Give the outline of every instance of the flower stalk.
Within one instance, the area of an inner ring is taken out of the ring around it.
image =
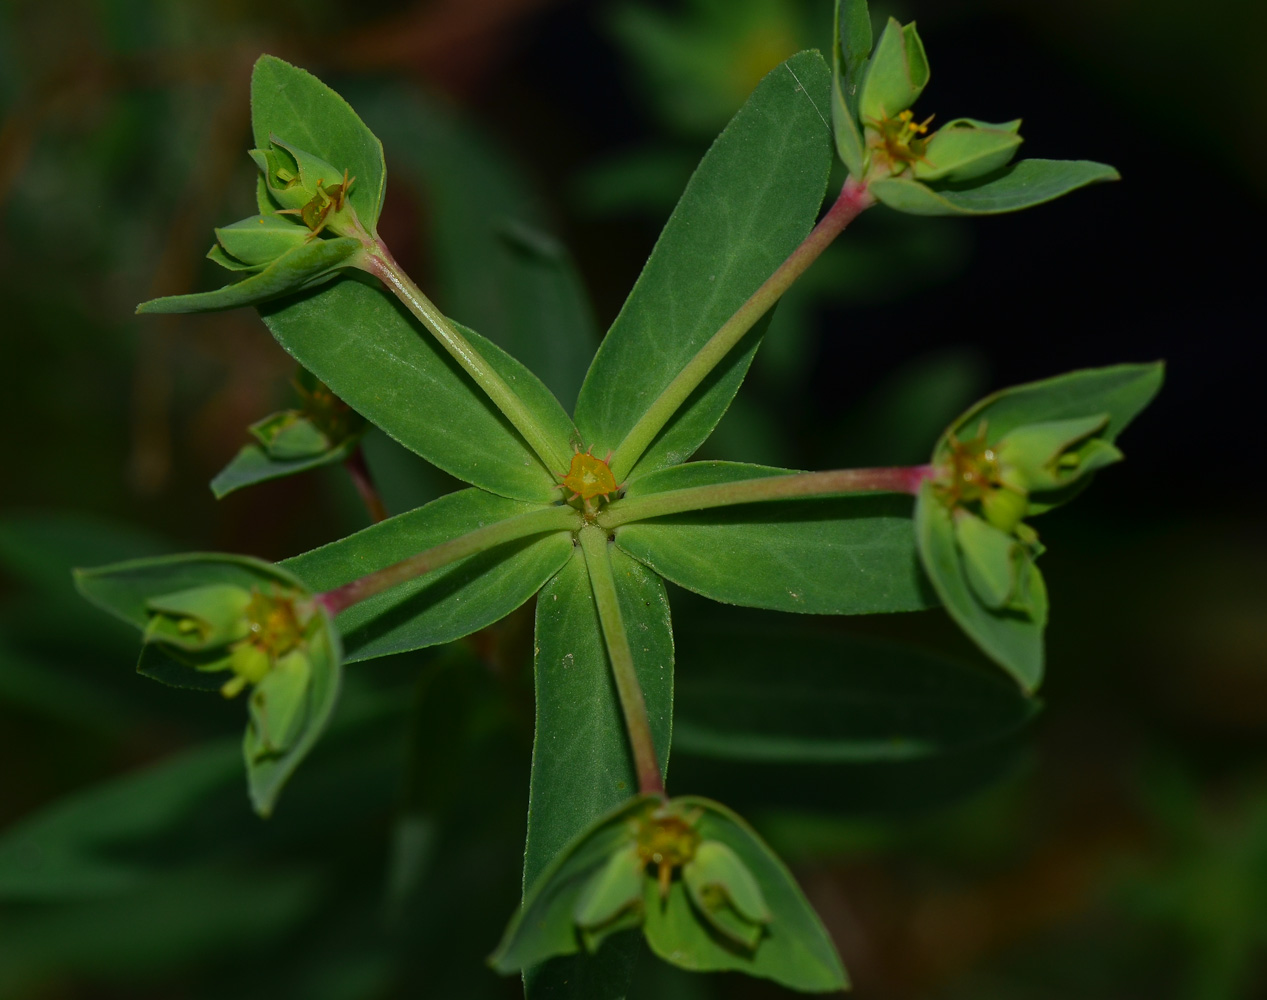
[[[613,453],[610,466],[618,482],[626,477],[642,455],[687,399],[729,352],[856,217],[875,202],[865,185],[851,177],[846,181],[837,200],[806,238],[700,349],[645,412]]]
[[[932,465],[921,466],[835,470],[782,475],[666,491],[661,493],[618,500],[600,512],[597,518],[599,525],[609,530],[631,522],[697,510],[748,503],[870,492],[889,492],[916,495],[922,483],[937,473]]]
[[[571,456],[549,437],[518,395],[400,267],[380,238],[370,245],[369,250],[358,262],[365,270],[379,278],[405,306],[436,338],[443,347],[471,377],[535,452],[546,468],[553,473],[567,466]]]
[[[664,785],[651,731],[644,695],[637,676],[632,653],[620,608],[608,547],[609,543],[606,531],[590,523],[580,530],[579,537],[591,583],[635,765],[640,793],[664,795]]]
[[[551,506],[506,519],[464,534],[316,596],[315,600],[333,616],[366,599],[464,558],[508,542],[533,535],[565,530],[575,530],[581,522],[581,515],[574,509],[564,506]]]

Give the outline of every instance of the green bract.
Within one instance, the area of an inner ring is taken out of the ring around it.
[[[295,386],[303,401],[300,408],[275,413],[251,425],[248,430],[256,442],[244,446],[229,464],[212,480],[211,489],[218,498],[246,486],[347,460],[356,450],[368,426],[367,422],[307,371],[301,370]]]
[[[867,187],[874,198],[896,210],[919,215],[974,215],[1016,211],[1049,201],[1087,184],[1119,178],[1113,167],[1088,161],[1029,160],[1008,166],[1020,144],[1019,121],[996,125],[959,117],[930,134],[931,115],[921,123],[911,109],[929,80],[928,61],[914,24],[903,26],[891,17],[873,48],[867,0],[838,0],[834,46],[833,126],[838,154],[852,176]]]
[[[228,698],[250,687],[244,749],[252,801],[262,816],[270,813],[283,784],[315,743],[327,723],[337,698],[341,671],[340,640],[329,617],[303,585],[286,571],[251,558],[222,555],[190,555],[141,560],[76,572],[76,585],[89,600],[142,630],[146,644],[137,671],[179,687],[218,688]]]
[[[665,800],[645,795],[602,817],[564,848],[526,894],[524,904],[490,961],[501,972],[515,972],[554,956],[597,951],[610,936],[640,928],[652,951],[668,961],[698,971],[735,970],[774,980],[793,989],[819,992],[845,989],[848,982],[828,936],[788,872],[759,837],[736,815],[717,803],[693,796]]]
[[[1043,671],[1043,633],[1047,617],[1047,592],[1034,560],[1042,553],[1037,534],[1023,519],[1041,514],[1070,498],[1095,470],[1122,458],[1113,441],[1161,387],[1161,365],[1128,365],[1079,372],[1002,391],[974,406],[946,432],[933,455],[933,477],[921,487],[915,516],[921,562],[945,607],[970,637],[1028,690],[1038,687]]]

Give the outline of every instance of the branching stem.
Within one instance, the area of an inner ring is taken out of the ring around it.
[[[382,241],[378,240],[360,262],[365,270],[381,279],[414,316],[430,331],[444,348],[471,377],[515,428],[552,474],[567,468],[571,455],[565,449],[566,442],[555,442],[545,431],[519,396],[407,275],[401,268]]]
[[[343,462],[373,522],[379,523],[387,519],[389,515],[374,481],[364,454],[363,448],[359,445]]]
[[[644,696],[637,676],[632,653],[619,604],[606,531],[591,524],[582,528],[579,535],[598,612],[636,769],[640,792],[646,794],[663,794],[664,786],[656,753]]]
[[[459,560],[513,540],[537,534],[576,529],[581,524],[581,515],[574,509],[564,506],[550,506],[509,518],[464,534],[317,596],[316,600],[334,615],[365,599]]]
[[[934,474],[933,466],[922,466],[837,470],[788,474],[687,488],[618,500],[598,514],[597,521],[602,527],[609,530],[634,521],[709,508],[756,502],[818,497],[867,492],[888,492],[916,494],[922,482]]]
[[[875,201],[865,186],[849,177],[832,207],[803,241],[778,268],[736,311],[700,349],[644,413],[614,452],[610,465],[615,478],[620,481],[626,477],[639,459],[687,399],[742,338],[853,220]]]

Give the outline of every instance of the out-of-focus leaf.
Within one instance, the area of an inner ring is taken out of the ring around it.
[[[994,741],[1015,732],[1034,716],[1036,705],[998,674],[904,646],[792,626],[733,626],[678,634],[679,660],[684,666],[677,683],[675,746],[680,754],[740,761],[831,763],[912,760]]]
[[[570,412],[599,339],[589,302],[566,248],[549,233],[545,211],[506,151],[424,94],[395,86],[368,95],[357,104],[391,151],[396,179],[411,183],[426,202],[425,216],[436,284],[435,300],[443,310],[477,329],[535,373]]]
[[[213,493],[218,499],[246,486],[298,474],[313,469],[343,461],[356,449],[358,442],[353,440],[341,444],[322,453],[307,457],[288,459],[277,459],[270,457],[258,444],[246,444],[238,453],[211,481],[210,486]]]
[[[19,900],[89,897],[131,889],[153,874],[161,863],[149,861],[134,845],[160,836],[183,823],[206,797],[232,786],[241,768],[240,747],[232,739],[197,747],[151,767],[61,799],[47,809],[7,829],[0,837],[0,898]]]

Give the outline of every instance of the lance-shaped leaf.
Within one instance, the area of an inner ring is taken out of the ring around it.
[[[547,468],[484,393],[428,332],[415,322],[402,305],[368,279],[341,281],[316,293],[268,305],[260,313],[280,344],[346,403],[406,447],[458,478],[509,498],[546,502],[559,498],[554,471]],[[549,390],[523,365],[475,332],[454,324],[488,363],[513,388],[544,429],[561,443],[576,437],[572,422]]]
[[[348,660],[352,662],[452,641],[498,621],[525,602],[555,574],[573,552],[570,531],[557,529],[522,537],[436,569],[351,606],[337,616]],[[540,510],[538,506],[469,489],[451,493],[418,509],[394,517],[335,542],[287,560],[280,564],[316,591],[325,591],[496,522]]]
[[[918,610],[934,603],[919,571],[909,497],[869,493],[826,498],[762,502],[690,512],[625,524],[615,530],[617,546],[671,581],[708,598],[730,604],[816,614],[854,614]],[[626,494],[630,499],[678,489],[789,474],[792,470],[725,462],[697,462],[658,471],[632,481]]]
[[[756,764],[801,765],[841,765],[926,760],[996,741],[1019,731],[1034,716],[1037,706],[997,672],[934,655],[914,647],[808,628],[785,620],[752,622],[748,612],[743,624],[726,617],[723,625],[678,632],[679,659],[691,667],[678,678],[675,709],[675,753],[691,757]]]
[[[158,298],[140,304],[136,310],[138,314],[163,314],[214,311],[259,304],[278,297],[299,292],[327,282],[345,268],[354,266],[353,258],[363,248],[358,240],[345,237],[330,239],[316,238],[299,245],[248,277],[213,291]]]
[[[537,601],[535,677],[536,681],[536,723],[524,868],[524,890],[530,890],[564,847],[588,826],[637,792],[637,780],[582,551],[578,547],[559,573],[542,590]],[[662,770],[667,766],[672,723],[673,675],[673,641],[667,597],[662,581],[619,551],[612,551],[612,567],[620,603]],[[557,958],[531,970],[526,977],[528,997],[560,995],[566,982],[570,995],[616,1000],[624,996],[640,945],[628,935],[611,938],[597,955]]]
[[[833,160],[828,126],[830,73],[818,52],[802,52],[770,72],[711,147],[694,174],[623,308],[601,345],[580,392],[575,417],[585,442],[599,455],[616,446],[698,350],[783,261],[813,227]],[[707,438],[738,390],[769,317],[756,325],[687,400],[641,458],[637,468],[651,469],[684,461]]]
[[[893,177],[872,182],[868,188],[878,200],[896,210],[917,215],[985,215],[1016,211],[1051,201],[1079,188],[1098,182],[1119,180],[1120,176],[1112,166],[1091,161],[1076,161],[1031,159],[1018,162],[986,176],[961,183],[926,184],[905,176]]]
[[[331,165],[339,177],[323,177],[327,185],[341,179],[344,170],[357,179],[348,193],[348,200],[363,226],[373,233],[382,207],[385,184],[385,167],[381,144],[342,97],[308,72],[273,56],[264,55],[256,62],[251,79],[251,103],[254,144],[259,150],[267,149],[273,136]],[[282,206],[273,199],[261,178],[258,190],[259,207],[262,214],[273,214]]]
[[[188,676],[185,686],[199,687],[208,670],[232,678],[220,688],[230,696],[251,682],[249,721],[243,741],[251,800],[258,813],[269,816],[282,787],[319,738],[334,711],[341,681],[341,652],[338,634],[324,610],[315,606],[302,582],[285,570],[253,558],[220,554],[193,554],[140,560],[75,572],[76,585],[90,601],[141,629],[154,652],[142,658],[139,669],[151,668],[164,675]],[[250,627],[240,631],[220,629],[220,643],[177,646],[168,627],[154,628],[170,617],[199,622],[206,607],[224,608],[224,594],[247,593],[250,601],[243,611]]]

